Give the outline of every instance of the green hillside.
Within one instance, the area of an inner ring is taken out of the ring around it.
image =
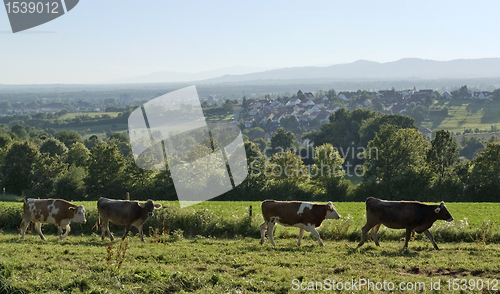
[[[490,132],[500,128],[500,102],[493,101],[461,100],[453,100],[446,102],[438,102],[431,107],[428,120],[422,122],[420,126],[423,127],[428,128],[434,131],[441,129],[448,130],[454,132],[463,132],[469,129],[473,132],[478,129],[482,132]],[[448,107],[448,115],[444,115],[436,111],[444,108],[444,107]]]

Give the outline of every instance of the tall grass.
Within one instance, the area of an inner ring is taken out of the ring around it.
[[[264,222],[257,202],[209,202],[187,208],[180,208],[176,202],[163,202],[163,209],[155,210],[153,216],[148,219],[144,225],[144,232],[158,241],[173,241],[185,238],[193,238],[197,236],[221,238],[260,238],[259,226]],[[437,242],[475,242],[483,245],[500,242],[500,231],[495,216],[498,205],[487,206],[483,203],[469,203],[464,206],[460,203],[448,204],[448,208],[456,220],[452,222],[437,221],[430,230]],[[367,222],[364,214],[363,203],[337,203],[337,209],[343,217],[338,220],[325,220],[318,230],[323,240],[342,240],[357,241],[360,237],[361,227]],[[22,203],[0,202],[0,231],[13,233],[19,231],[19,227],[22,220]],[[94,233],[101,234],[100,228],[97,224],[98,220],[98,214],[95,202],[79,202],[75,204],[85,204],[87,224],[71,223],[71,235],[90,235]],[[382,226],[378,233],[379,241],[404,239],[405,230],[394,230]],[[299,230],[295,228],[286,228],[277,225],[275,235],[279,238],[297,238]],[[45,225],[41,228],[46,235],[57,234],[56,227],[52,225]],[[124,230],[124,226],[116,226],[110,222],[110,230],[116,235],[120,236]],[[425,236],[417,233],[413,238],[426,240]],[[253,205],[253,213],[250,217],[248,206]],[[305,234],[304,238],[315,238],[310,234]],[[480,215],[473,215],[476,211],[483,211]],[[131,234],[138,232],[134,227]]]

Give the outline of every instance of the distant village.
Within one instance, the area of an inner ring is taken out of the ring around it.
[[[489,91],[469,92],[465,86],[460,89],[451,93],[447,91],[443,93],[430,89],[417,90],[413,89],[398,91],[394,89],[390,90],[381,90],[376,92],[362,91],[351,92],[345,91],[333,94],[329,91],[319,97],[311,92],[299,92],[290,98],[286,97],[273,100],[269,99],[251,99],[244,107],[243,123],[245,128],[250,128],[258,126],[266,126],[266,134],[259,134],[260,137],[268,141],[278,127],[282,127],[282,120],[293,117],[303,131],[309,131],[320,128],[322,124],[328,120],[329,116],[339,109],[344,108],[348,109],[367,108],[386,114],[407,114],[408,107],[413,103],[423,105],[431,105],[432,101],[442,99],[446,100],[453,99],[471,99],[488,100],[492,98],[494,93]],[[425,136],[432,137],[432,131],[428,129],[419,129]],[[300,134],[296,134],[298,139]]]

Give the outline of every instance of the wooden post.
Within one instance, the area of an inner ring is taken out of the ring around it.
[[[130,193],[128,192],[126,192],[126,200],[130,200]]]
[[[249,215],[251,218],[252,214],[252,207],[250,204],[249,211]]]

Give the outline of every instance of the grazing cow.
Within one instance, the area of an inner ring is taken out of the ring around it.
[[[273,246],[276,246],[273,237],[273,231],[275,222],[287,227],[296,227],[300,228],[298,242],[298,246],[300,246],[302,237],[305,230],[314,234],[318,241],[320,246],[324,246],[319,234],[315,228],[320,227],[324,219],[337,219],[341,218],[330,201],[326,204],[316,204],[305,202],[291,201],[293,202],[286,202],[270,200],[264,200],[261,205],[263,216],[265,222],[260,226],[261,238],[260,244],[264,244],[265,234],[265,230],[267,229],[268,236]]]
[[[449,222],[453,221],[453,218],[442,201],[439,205],[430,205],[414,201],[387,201],[369,197],[366,201],[366,213],[367,223],[362,229],[361,240],[358,246],[364,245],[366,233],[371,229],[371,235],[376,245],[380,246],[378,241],[377,232],[382,224],[389,228],[398,229],[406,229],[406,237],[403,249],[407,248],[412,231],[419,233],[424,233],[430,240],[437,251],[439,249],[433,238],[432,234],[428,230],[436,220],[445,220]]]
[[[104,198],[100,198],[97,203],[97,206],[100,218],[102,218],[102,240],[105,240],[105,231],[107,231],[111,240],[115,240],[109,229],[109,221],[117,225],[125,225],[126,229],[124,234],[121,239],[124,240],[128,233],[131,226],[137,227],[139,232],[141,241],[144,242],[143,235],[143,225],[149,216],[153,216],[153,210],[163,207],[160,203],[154,204],[153,200],[149,200],[145,203],[136,201],[116,200]]]
[[[83,205],[77,206],[65,200],[57,199],[24,199],[24,203],[23,207],[24,211],[23,216],[23,220],[21,224],[21,239],[24,239],[25,232],[30,222],[34,222],[36,231],[42,240],[46,240],[41,230],[41,224],[46,223],[55,224],[58,229],[59,239],[61,240],[69,235],[71,221],[86,224],[85,213],[85,209]],[[67,230],[62,236],[63,226]]]

